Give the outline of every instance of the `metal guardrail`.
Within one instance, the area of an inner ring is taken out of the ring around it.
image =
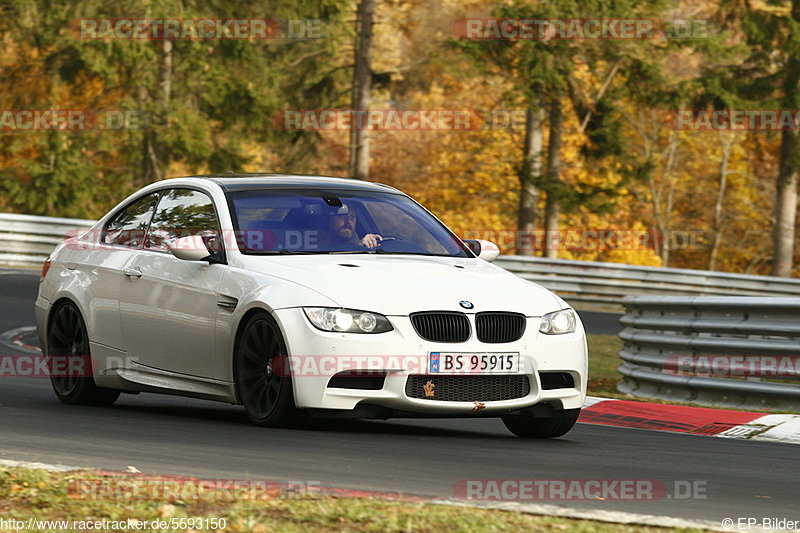
[[[696,296],[703,295],[726,296],[800,296],[800,279],[747,275],[684,269],[647,267],[614,263],[593,262],[518,256],[500,256],[495,263],[525,279],[536,282],[559,294],[572,304],[600,304],[620,307],[623,297],[631,295],[673,295]],[[14,214],[0,214],[0,264],[19,266],[39,266],[56,245],[69,231],[89,227],[94,221],[79,219],[56,218]]]
[[[557,293],[572,304],[588,303],[620,306],[624,297],[636,295],[659,296],[769,296],[800,297],[800,279],[738,274],[688,269],[648,267],[624,264],[567,260],[516,256],[501,256],[495,263],[525,279],[536,282]]]
[[[69,232],[73,233],[77,230],[90,227],[95,221],[80,219],[45,217],[17,214],[4,214],[0,215],[0,264],[12,266],[40,266],[58,243],[62,241]]]
[[[626,312],[621,321],[625,328],[619,335],[626,344],[620,355],[622,362],[619,368],[624,377],[618,386],[621,392],[642,396],[719,405],[799,409],[800,403],[800,279],[735,274],[682,269],[642,267],[633,265],[513,256],[497,258],[496,264],[525,279],[536,282],[556,292],[573,304],[587,303],[625,306]],[[44,217],[15,214],[0,214],[0,264],[15,266],[39,266],[65,236],[92,225],[92,220]],[[777,379],[763,373],[741,378],[688,374],[681,369],[678,357],[721,356],[771,356],[794,357],[796,374]]]
[[[622,360],[618,370],[624,378],[618,385],[618,391],[637,396],[720,406],[800,410],[800,298],[712,297],[636,297],[624,298],[626,313],[620,320],[624,328],[620,335],[625,344],[619,355]]]

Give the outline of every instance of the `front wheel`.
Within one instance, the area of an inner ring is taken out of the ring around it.
[[[92,365],[88,335],[85,323],[78,308],[72,302],[65,302],[57,307],[51,315],[47,332],[47,359],[51,382],[55,394],[62,403],[76,405],[112,405],[120,395],[120,391],[97,387],[92,376]]]
[[[286,363],[286,347],[277,323],[266,313],[260,313],[251,317],[245,325],[236,346],[234,370],[238,397],[253,424],[266,427],[285,427],[296,423],[302,419],[302,412],[295,406],[291,376]]]
[[[542,418],[534,417],[528,414],[514,415],[509,415],[502,417],[503,422],[510,431],[519,437],[528,438],[553,438],[561,436],[570,431],[576,423],[579,417],[581,409],[571,409],[560,414],[561,416]]]

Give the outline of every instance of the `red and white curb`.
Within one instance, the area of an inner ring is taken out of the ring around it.
[[[619,427],[646,429],[720,437],[796,444],[800,444],[800,416],[787,414],[765,414],[753,412],[643,402],[593,397],[587,397],[578,422]]]

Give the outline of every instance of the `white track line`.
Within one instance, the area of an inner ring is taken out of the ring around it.
[[[671,528],[691,528],[715,531],[731,531],[722,526],[720,522],[697,520],[690,520],[667,516],[613,511],[580,509],[549,504],[511,502],[473,502],[457,500],[437,500],[430,503],[458,506],[521,512],[538,515],[577,519],[591,520],[603,522],[633,525],[642,525]],[[763,531],[754,529],[748,531]]]
[[[66,472],[87,469],[84,467],[79,467],[45,463],[24,461],[20,461],[0,459],[0,466],[15,468],[21,468],[43,470],[54,472]]]

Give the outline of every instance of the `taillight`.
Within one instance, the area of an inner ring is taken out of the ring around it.
[[[51,262],[50,258],[47,258],[44,263],[41,270],[40,275],[40,283],[44,280],[51,266]]]

